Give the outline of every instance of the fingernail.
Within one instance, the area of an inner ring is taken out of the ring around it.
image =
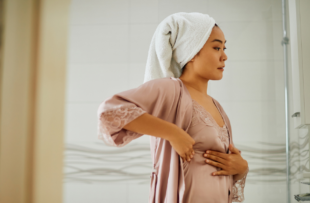
[[[193,155],[192,155],[189,157],[193,158]]]

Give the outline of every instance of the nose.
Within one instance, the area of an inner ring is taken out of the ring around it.
[[[223,52],[223,61],[226,61],[228,58],[225,52]]]

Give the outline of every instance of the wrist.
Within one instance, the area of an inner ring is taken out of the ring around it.
[[[233,175],[233,179],[236,181],[242,178],[248,173],[249,169],[247,161],[245,159],[245,163],[244,170],[241,170],[243,171],[237,174]]]
[[[166,136],[165,134],[165,139],[170,142],[173,142],[176,138],[177,140],[178,135],[181,135],[179,134],[184,133],[183,129],[179,128],[179,127],[172,123],[170,123],[172,127],[171,127],[169,132],[167,132]]]
[[[246,172],[238,174],[233,175],[233,179],[235,182],[243,178],[245,177],[243,176],[246,176],[248,172],[248,169]]]

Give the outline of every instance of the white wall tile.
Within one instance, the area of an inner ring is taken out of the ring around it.
[[[66,121],[65,130],[65,141],[67,142],[86,141],[97,141],[97,121],[98,123],[97,114],[97,110],[99,106],[100,102],[96,102],[92,103],[66,103],[66,116],[65,123]]]
[[[146,202],[144,203],[148,202],[149,195],[149,191],[150,185],[148,184],[129,184],[128,191],[128,203],[133,203],[142,202],[140,203]]]
[[[143,84],[145,71],[145,63],[132,63],[130,64],[129,65],[129,88],[133,88],[137,87],[142,84]]]
[[[280,26],[281,22],[274,21],[276,22],[248,21],[239,21],[235,22],[224,22],[218,23],[223,32],[227,41],[226,45],[227,47],[226,54],[227,52],[228,60],[226,61],[233,61],[238,60],[238,61],[269,60],[283,60],[283,53],[281,50],[282,30]]]
[[[229,22],[234,21],[239,22],[250,21],[248,22],[259,21],[281,21],[281,1],[263,0],[232,0],[234,1],[228,0],[220,0],[222,1],[214,0],[208,0],[208,14],[215,19],[216,22],[229,21]]]
[[[130,23],[159,23],[158,16],[159,9],[158,8],[158,0],[130,0]]]
[[[149,49],[152,38],[157,26],[157,24],[153,24],[149,23],[150,24],[132,24],[130,25],[129,40],[129,51],[130,63],[141,63],[146,64]]]
[[[94,63],[127,63],[129,58],[128,48],[129,42],[129,24],[115,24],[109,25],[105,25],[92,25],[70,26],[69,30],[68,61],[69,64]]]
[[[67,77],[67,102],[100,102],[117,93],[128,89],[129,72],[127,64],[83,64],[77,65],[73,64],[68,68]]]
[[[106,0],[72,0],[70,7],[70,25],[85,25],[108,24],[120,24],[120,23],[124,24],[129,22],[129,7],[130,1],[126,0],[112,0],[114,1]]]
[[[276,64],[272,61],[248,61],[245,60],[241,61],[231,61],[226,63],[223,74],[223,78],[220,80],[209,81],[209,93],[220,100],[224,101],[274,101],[278,98],[275,91],[280,89],[275,87],[275,77],[276,71],[274,70],[279,70]],[[276,82],[281,82],[279,78]]]
[[[195,12],[208,13],[209,10],[212,9],[209,5],[208,0],[190,0],[192,1],[184,0],[159,0],[159,22],[160,22],[165,18],[170,15],[174,13],[181,12]]]
[[[277,183],[268,183],[270,184],[261,185],[255,184],[251,185],[251,188],[247,187],[245,187],[244,191],[245,195],[245,199],[244,202],[247,203],[251,202],[252,203],[259,203],[264,202],[268,203],[277,202],[285,202],[286,200],[286,186],[285,184]]]
[[[269,142],[285,142],[285,136],[283,130],[277,133],[278,128],[276,128],[277,123],[278,125],[277,118],[278,118],[275,114],[274,110],[278,104],[273,101],[227,101],[221,102],[220,100],[221,105],[223,106],[224,110],[229,118],[232,128],[233,141],[236,144],[252,142],[262,142],[260,141]],[[281,119],[282,123],[284,121]]]
[[[107,184],[92,184],[72,183],[68,183],[64,184],[64,193],[63,202],[66,203],[84,203],[88,202],[95,203],[126,203],[128,198],[128,185],[126,184],[109,183]]]

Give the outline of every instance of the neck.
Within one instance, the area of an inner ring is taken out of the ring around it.
[[[208,96],[207,92],[208,82],[210,80],[207,80],[203,79],[203,80],[195,78],[186,78],[181,76],[179,78],[187,88],[189,88],[195,91],[204,96]]]

